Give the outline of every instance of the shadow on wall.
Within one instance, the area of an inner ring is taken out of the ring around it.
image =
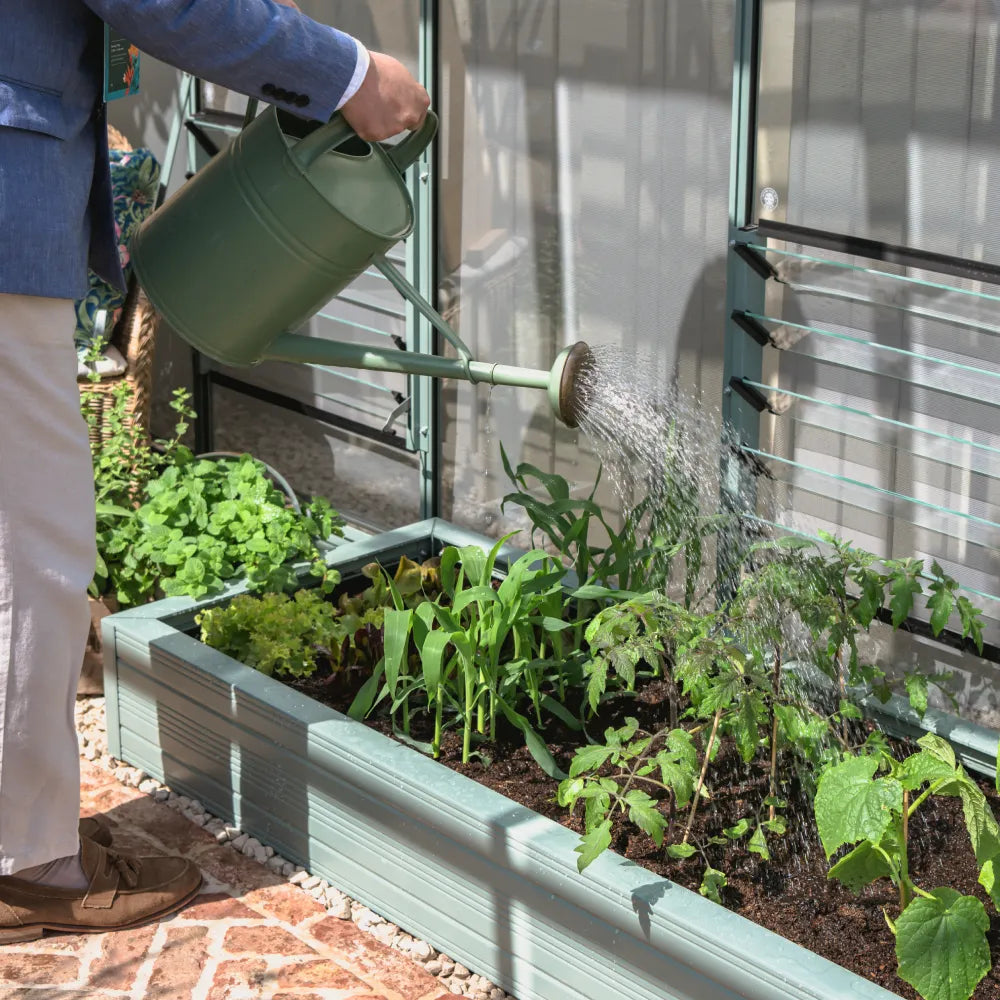
[[[733,2],[554,1],[526,7],[515,3],[448,7],[452,20],[442,28],[448,102],[442,142],[442,264],[460,331],[476,355],[494,360],[546,368],[561,348],[577,339],[616,346],[649,362],[666,387],[675,380],[717,412],[721,398],[725,249],[727,237]],[[463,503],[489,512],[503,477],[496,440],[504,442],[513,461],[527,460],[588,489],[598,470],[585,442],[555,427],[543,399],[496,391],[488,401],[459,386],[447,387],[444,467],[454,505],[445,514],[481,530],[493,530],[488,521],[469,518]],[[484,294],[483,263],[489,247],[519,246],[505,291],[496,279]]]

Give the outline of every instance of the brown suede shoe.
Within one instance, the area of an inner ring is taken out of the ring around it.
[[[85,837],[81,841],[81,865],[90,882],[88,890],[62,889],[21,880],[12,876],[0,877],[0,945],[35,940],[48,930],[82,933],[102,932],[130,928],[167,915],[181,908],[198,894],[202,881],[201,874],[193,863],[182,858],[161,856],[137,857],[112,851]]]
[[[79,836],[87,838],[104,847],[109,847],[112,842],[112,835],[109,827],[102,819],[96,816],[80,818],[79,825]]]

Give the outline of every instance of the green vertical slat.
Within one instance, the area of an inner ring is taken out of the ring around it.
[[[420,458],[420,509],[422,518],[438,516],[440,504],[440,463],[438,458],[441,433],[438,383],[432,378],[411,376],[409,381],[412,398],[408,442]],[[433,173],[435,147],[432,143],[410,171],[409,185],[414,204],[416,221],[414,231],[406,245],[406,258],[410,279],[424,298],[432,303],[436,302],[435,274],[436,237],[435,183]],[[419,18],[418,76],[430,95],[433,107],[436,101],[435,86],[437,60],[436,39],[437,0],[421,0]],[[435,353],[435,330],[409,303],[407,309],[407,340],[413,350],[422,353]]]
[[[759,414],[748,402],[731,390],[730,383],[734,377],[760,381],[762,377],[763,348],[732,321],[733,311],[762,308],[765,299],[764,282],[734,251],[737,244],[751,242],[751,213],[755,168],[757,64],[761,23],[761,0],[736,0],[735,11],[731,170],[730,176],[729,247],[727,265],[726,310],[722,393],[723,397],[724,444],[734,432],[742,445],[757,447],[759,443]],[[731,448],[722,447],[720,470],[720,508],[724,511],[740,510],[752,485],[745,480],[750,474]],[[720,578],[725,579],[726,568],[720,565]],[[729,547],[720,545],[720,556]]]
[[[729,319],[735,310],[751,310],[764,307],[764,280],[733,252],[736,244],[753,242],[751,206],[755,167],[754,150],[756,131],[755,115],[757,76],[756,67],[760,18],[760,0],[737,0],[735,11],[736,18],[733,90],[733,119],[730,187],[730,217],[726,317],[723,384],[723,418],[738,434],[742,442],[755,447],[759,440],[759,415],[750,404],[730,390],[730,381],[734,376],[759,381],[762,374],[763,348]]]

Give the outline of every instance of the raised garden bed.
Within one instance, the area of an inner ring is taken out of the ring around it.
[[[204,645],[188,634],[200,609],[229,600],[236,590],[209,602],[170,600],[113,616],[104,624],[109,747],[112,753],[203,802],[210,809],[481,973],[524,1000],[570,1000],[624,996],[655,1000],[671,998],[879,998],[893,994],[690,891],[608,852],[581,874],[576,871],[576,832]],[[345,544],[328,556],[346,575],[375,559],[389,566],[402,555],[419,560],[444,545],[493,544],[488,540],[434,520],[361,542]]]

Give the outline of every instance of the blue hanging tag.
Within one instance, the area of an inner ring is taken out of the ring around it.
[[[139,93],[140,80],[140,52],[126,38],[106,23],[104,29],[104,100],[107,101]]]

